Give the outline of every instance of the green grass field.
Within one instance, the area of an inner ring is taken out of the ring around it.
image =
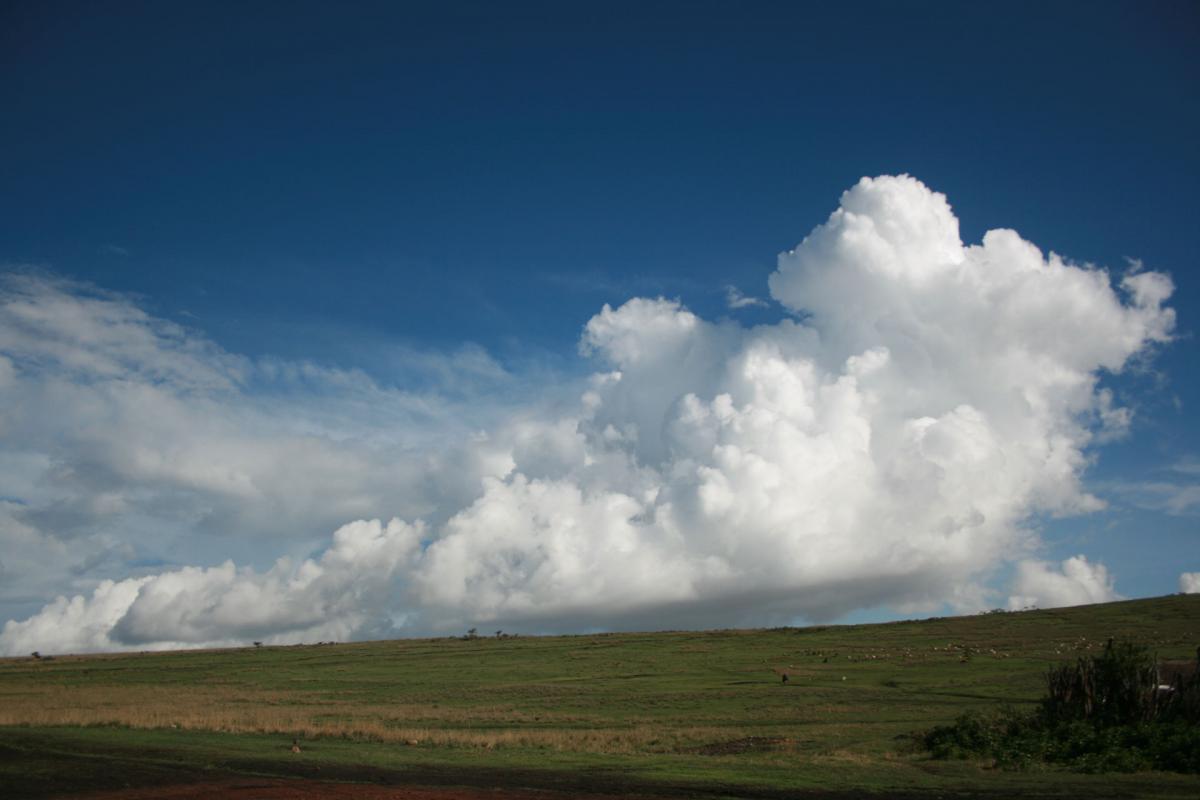
[[[200,773],[241,773],[485,786],[510,785],[672,795],[778,796],[850,790],[1003,796],[1200,797],[1200,777],[1167,774],[1087,775],[1055,770],[1005,772],[980,763],[935,761],[912,749],[909,735],[973,709],[1032,704],[1041,696],[1048,666],[1099,651],[1109,636],[1144,642],[1165,658],[1192,658],[1200,641],[1200,594],[1074,608],[870,625],[763,630],[390,641],[332,645],[0,660],[0,797],[47,796],[120,782],[183,780]],[[294,735],[303,739],[299,756],[288,750]]]

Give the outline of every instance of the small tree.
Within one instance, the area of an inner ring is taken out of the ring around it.
[[[1183,692],[1158,692],[1157,660],[1148,648],[1129,642],[1116,643],[1109,638],[1102,655],[1078,659],[1077,664],[1061,666],[1050,670],[1047,676],[1047,695],[1042,701],[1042,714],[1047,721],[1087,721],[1106,726],[1135,724],[1152,721],[1167,711],[1175,695]]]
[[[1001,765],[1018,767],[1037,761],[1064,763],[1089,771],[1130,771],[1153,769],[1200,773],[1200,650],[1197,662],[1158,662],[1147,647],[1128,642],[1114,643],[1111,638],[1100,655],[1079,658],[1076,663],[1053,668],[1047,674],[1047,694],[1036,709],[1025,713],[1010,708],[994,713],[964,713],[953,725],[936,727],[922,735],[923,745],[937,758],[991,756]]]

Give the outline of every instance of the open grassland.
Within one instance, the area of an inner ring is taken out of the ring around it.
[[[845,789],[1079,796],[1200,796],[1200,778],[1174,775],[1088,776],[1059,772],[1013,773],[961,762],[936,762],[912,750],[909,735],[972,709],[1031,705],[1042,695],[1047,667],[1100,651],[1109,636],[1146,643],[1163,658],[1192,658],[1200,641],[1200,594],[1075,608],[871,625],[739,631],[411,640],[331,645],[1,660],[0,678],[0,757],[0,779],[33,795],[81,785],[89,771],[125,758],[131,770],[195,767],[268,774],[321,774],[373,780],[372,775],[422,782],[596,787],[657,793],[729,793]],[[302,754],[288,752],[292,737],[301,737]]]

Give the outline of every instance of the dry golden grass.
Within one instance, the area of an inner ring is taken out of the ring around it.
[[[673,752],[690,749],[709,741],[741,735],[742,731],[719,727],[691,727],[681,730],[644,726],[618,727],[568,727],[576,718],[540,714],[536,717],[505,708],[450,709],[436,706],[401,706],[371,711],[360,705],[289,693],[206,687],[177,688],[112,686],[83,688],[59,685],[28,687],[18,694],[0,695],[0,725],[59,726],[115,725],[145,729],[180,729],[240,733],[275,733],[308,738],[335,737],[402,743],[414,746],[485,748],[528,747],[578,752],[605,753]],[[529,730],[513,729],[513,724],[530,723]],[[424,721],[436,721],[439,726],[420,725]],[[488,729],[488,723],[504,727]]]

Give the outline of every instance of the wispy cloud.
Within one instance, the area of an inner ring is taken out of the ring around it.
[[[1105,486],[1116,493],[1123,500],[1131,505],[1147,510],[1163,512],[1173,515],[1180,516],[1193,514],[1200,510],[1200,483],[1182,483],[1166,481],[1142,481],[1134,482],[1109,483]]]
[[[729,308],[735,310],[750,307],[769,307],[769,303],[763,299],[751,296],[744,295],[738,288],[732,285],[727,285],[725,288],[726,303]]]
[[[129,298],[42,272],[23,271],[0,276],[0,480],[7,498],[0,502],[0,549],[5,552],[6,577],[0,589],[0,610],[36,592],[72,592],[93,587],[100,578],[128,575],[132,562],[180,554],[223,560],[222,549],[272,561],[280,548],[307,547],[347,520],[382,514],[437,517],[435,508],[467,503],[478,491],[477,457],[461,451],[478,449],[474,432],[495,422],[506,403],[536,404],[536,387],[525,387],[482,348],[467,346],[446,354],[408,348],[394,355],[421,388],[417,392],[381,383],[360,370],[272,358],[250,359],[225,351],[198,332],[148,314]]]
[[[1200,458],[1192,457],[1182,459],[1169,467],[1174,472],[1192,477],[1200,478]]]
[[[544,282],[571,292],[626,297],[638,294],[675,294],[685,291],[712,291],[710,287],[684,276],[644,275],[626,275],[616,276],[599,270],[544,272],[539,276]]]
[[[1155,479],[1136,481],[1110,481],[1097,484],[1097,489],[1114,495],[1123,502],[1138,508],[1180,516],[1186,516],[1200,513],[1200,462],[1193,457],[1188,457],[1159,470]]]

